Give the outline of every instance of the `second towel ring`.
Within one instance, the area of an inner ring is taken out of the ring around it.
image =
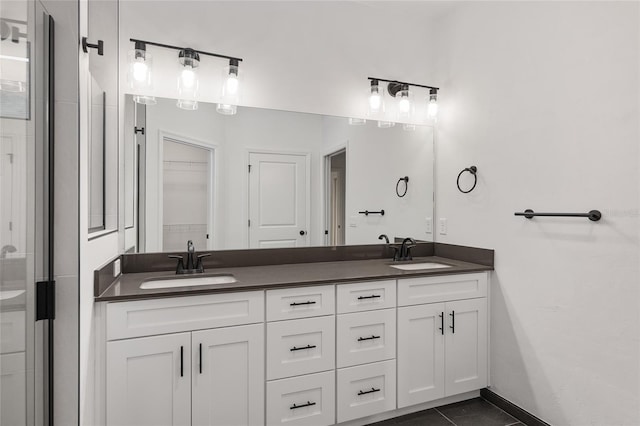
[[[463,169],[459,174],[457,178],[457,187],[460,192],[465,193],[469,193],[474,190],[477,184],[477,167],[475,166],[470,166],[470,167]],[[461,189],[459,181],[463,173],[469,171],[474,177],[474,183],[472,187],[469,190],[465,191]]]

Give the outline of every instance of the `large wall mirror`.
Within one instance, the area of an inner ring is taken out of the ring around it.
[[[139,105],[127,94],[124,107],[124,240],[124,252],[160,252],[185,250],[187,240],[192,240],[198,250],[210,250],[368,244],[380,243],[378,236],[386,233],[390,238],[410,236],[422,240],[433,240],[429,223],[433,216],[433,174],[434,160],[432,128],[423,125],[407,132],[401,124],[391,128],[377,128],[375,121],[352,126],[347,118],[239,106],[236,115],[216,114],[216,104],[199,103],[197,111],[177,109],[176,100],[158,98],[155,105]]]

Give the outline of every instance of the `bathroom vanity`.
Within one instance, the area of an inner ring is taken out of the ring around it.
[[[389,259],[377,259],[216,268],[199,275],[215,277],[222,274],[236,278],[235,283],[191,287],[140,289],[141,285],[172,275],[167,271],[123,274],[95,298],[100,321],[99,351],[105,354],[101,368],[106,424],[241,425],[309,425],[364,424],[476,396],[488,383],[488,281],[492,266],[429,255],[403,265],[431,264],[430,269],[397,270]]]

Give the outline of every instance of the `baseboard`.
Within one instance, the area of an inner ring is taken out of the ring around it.
[[[530,413],[490,390],[485,388],[480,391],[481,397],[495,405],[521,422],[528,426],[552,426]]]

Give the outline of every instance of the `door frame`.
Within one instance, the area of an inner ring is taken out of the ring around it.
[[[210,237],[207,241],[207,248],[195,248],[199,250],[212,250],[214,247],[214,240],[218,234],[218,230],[214,223],[217,216],[215,209],[218,204],[218,190],[217,185],[219,178],[218,155],[216,155],[219,148],[218,144],[197,139],[163,130],[158,130],[158,189],[157,200],[158,222],[157,228],[158,236],[159,248],[162,249],[164,241],[163,240],[163,201],[164,195],[163,191],[164,185],[163,177],[164,177],[163,167],[164,157],[164,143],[165,139],[175,142],[210,151],[209,160],[211,166],[208,175],[211,192],[209,199],[207,216],[209,233]],[[145,196],[149,195],[145,191]]]
[[[321,199],[321,211],[322,217],[320,221],[322,229],[324,243],[325,247],[330,245],[330,235],[324,232],[330,230],[331,206],[331,202],[330,198],[331,190],[331,162],[329,158],[344,151],[345,155],[345,192],[344,196],[345,200],[344,206],[345,212],[345,236],[344,243],[347,244],[346,231],[348,219],[347,212],[347,203],[348,199],[347,195],[347,191],[349,180],[349,142],[347,139],[345,142],[336,144],[327,149],[322,152],[321,165],[322,174],[321,179],[323,191]]]
[[[305,219],[307,223],[307,246],[312,246],[311,241],[312,235],[311,228],[311,153],[307,152],[282,150],[274,150],[259,148],[255,148],[247,147],[246,151],[244,168],[246,172],[245,177],[244,189],[246,187],[246,209],[244,213],[244,223],[249,223],[251,210],[250,199],[250,179],[249,172],[250,158],[251,154],[264,154],[305,156],[305,163],[306,171],[305,176],[306,182]],[[251,245],[251,241],[250,237],[251,227],[247,226],[245,239],[248,249]]]

